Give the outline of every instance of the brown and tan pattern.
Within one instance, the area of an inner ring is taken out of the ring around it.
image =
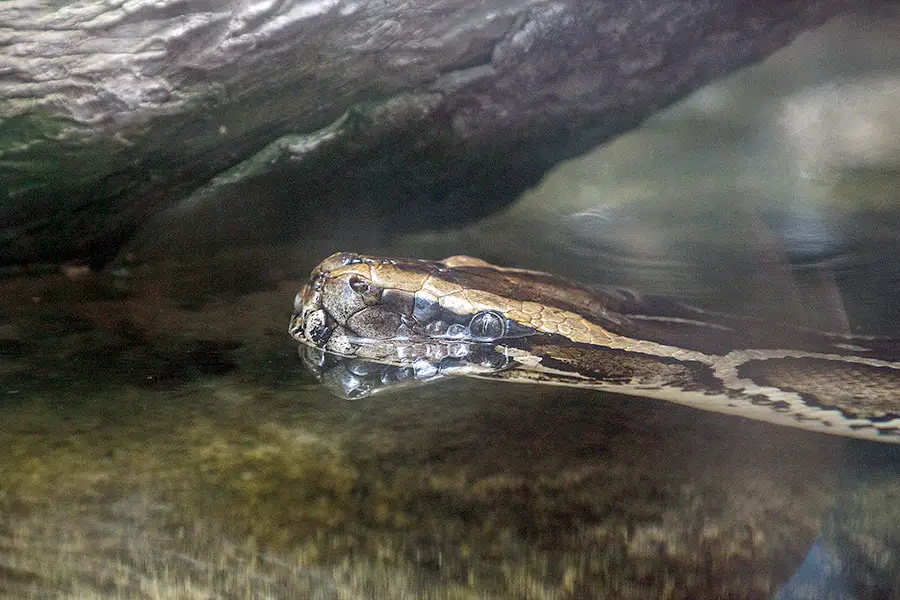
[[[298,341],[331,354],[406,369],[410,378],[428,382],[440,376],[456,375],[593,388],[661,399],[699,408],[823,432],[900,443],[900,340],[848,336],[762,322],[749,318],[706,312],[658,297],[644,297],[626,290],[588,287],[541,272],[497,267],[475,258],[458,256],[439,261],[375,258],[340,252],[321,262],[297,297],[290,332]]]

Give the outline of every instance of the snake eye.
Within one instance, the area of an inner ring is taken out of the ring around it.
[[[469,325],[469,332],[472,339],[483,342],[496,340],[503,337],[505,333],[505,318],[496,311],[483,311],[476,314],[472,319]]]
[[[307,340],[320,347],[325,345],[331,333],[332,328],[327,315],[324,310],[317,310],[306,316],[304,324],[304,333]]]
[[[384,290],[379,287],[369,280],[364,277],[355,274],[348,277],[347,284],[349,287],[366,305],[370,306],[381,303]]]

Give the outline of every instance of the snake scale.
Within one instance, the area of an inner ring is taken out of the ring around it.
[[[308,348],[309,361],[321,367],[326,354],[353,361],[345,370],[344,387],[374,373],[385,384],[405,379],[421,382],[452,375],[591,388],[664,400],[698,408],[821,432],[880,441],[900,442],[900,340],[824,332],[761,321],[753,318],[706,311],[657,296],[643,296],[624,289],[586,286],[543,272],[500,267],[463,255],[436,261],[369,257],[351,253],[336,253],[317,266],[296,299],[289,333]],[[376,391],[370,386],[360,389],[366,393]]]

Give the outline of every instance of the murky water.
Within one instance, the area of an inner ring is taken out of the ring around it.
[[[848,20],[753,69],[706,90],[584,159],[566,164],[508,211],[473,226],[358,248],[351,231],[313,245],[239,250],[209,258],[122,262],[122,271],[25,277],[0,282],[5,308],[0,323],[0,595],[15,598],[774,598],[888,598],[900,595],[900,447],[853,441],[600,392],[459,379],[353,402],[335,398],[305,373],[286,329],[293,297],[314,263],[336,249],[430,257],[467,252],[497,263],[543,269],[589,283],[602,282],[685,298],[695,304],[841,330],[900,335],[900,161],[898,52],[890,56],[896,22],[865,23],[866,37],[855,36],[863,22]],[[810,56],[845,56],[824,73]]]

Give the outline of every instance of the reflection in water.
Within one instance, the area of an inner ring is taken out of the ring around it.
[[[445,357],[437,360],[421,357],[404,364],[388,364],[352,357],[346,357],[322,351],[316,347],[300,344],[299,351],[304,367],[335,396],[345,399],[359,399],[383,392],[432,383],[455,376],[469,376],[486,375],[511,367],[514,363],[504,353],[487,344],[469,344],[463,357]]]

